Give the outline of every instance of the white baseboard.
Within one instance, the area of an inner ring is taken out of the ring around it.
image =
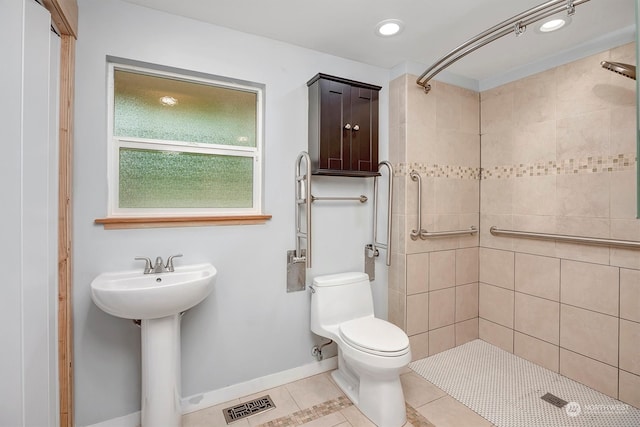
[[[120,417],[111,419],[95,424],[86,427],[139,427],[141,423],[141,411],[136,412]]]
[[[338,362],[337,357],[332,357],[316,363],[309,364],[272,374],[208,392],[187,397],[182,399],[182,406],[183,414],[194,412],[212,406],[262,391],[325,372],[336,369]],[[141,413],[139,411],[128,415],[104,421],[86,427],[139,427],[141,422]]]
[[[182,399],[182,409],[184,414],[197,411],[212,406],[245,396],[276,387],[311,376],[336,369],[338,364],[337,357],[332,357],[316,363],[309,364],[250,380],[246,382],[233,385],[220,389],[188,397]]]

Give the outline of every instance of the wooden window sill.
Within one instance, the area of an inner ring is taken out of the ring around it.
[[[187,227],[198,226],[225,225],[251,225],[262,224],[271,219],[272,215],[238,215],[234,216],[189,217],[115,217],[95,219],[94,223],[103,225],[105,229],[120,229],[151,228]]]

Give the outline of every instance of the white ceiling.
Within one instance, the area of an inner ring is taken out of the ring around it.
[[[390,69],[404,63],[432,64],[439,58],[472,37],[501,22],[544,2],[539,0],[291,0],[125,0],[132,3],[195,19],[350,59]],[[576,12],[570,25],[554,33],[542,34],[530,27],[525,34],[517,38],[511,34],[471,54],[450,67],[448,71],[457,75],[480,81],[542,60],[560,52],[572,49],[606,35],[610,38],[624,30],[629,34],[635,24],[635,0],[591,0],[576,7]],[[383,38],[373,34],[377,22],[390,18],[401,19],[405,24],[404,32],[392,38]]]

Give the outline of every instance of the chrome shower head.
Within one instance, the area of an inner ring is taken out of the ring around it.
[[[623,63],[605,61],[601,61],[601,66],[606,69],[614,72],[634,80],[636,80],[636,67],[632,65]]]

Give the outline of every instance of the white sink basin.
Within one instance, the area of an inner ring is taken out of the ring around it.
[[[104,311],[114,316],[132,319],[155,319],[178,314],[198,304],[210,294],[213,288],[217,271],[213,265],[207,263],[203,264],[176,267],[174,272],[154,274],[143,274],[140,270],[133,271],[106,273],[100,274],[91,282],[92,298],[95,304]]]

